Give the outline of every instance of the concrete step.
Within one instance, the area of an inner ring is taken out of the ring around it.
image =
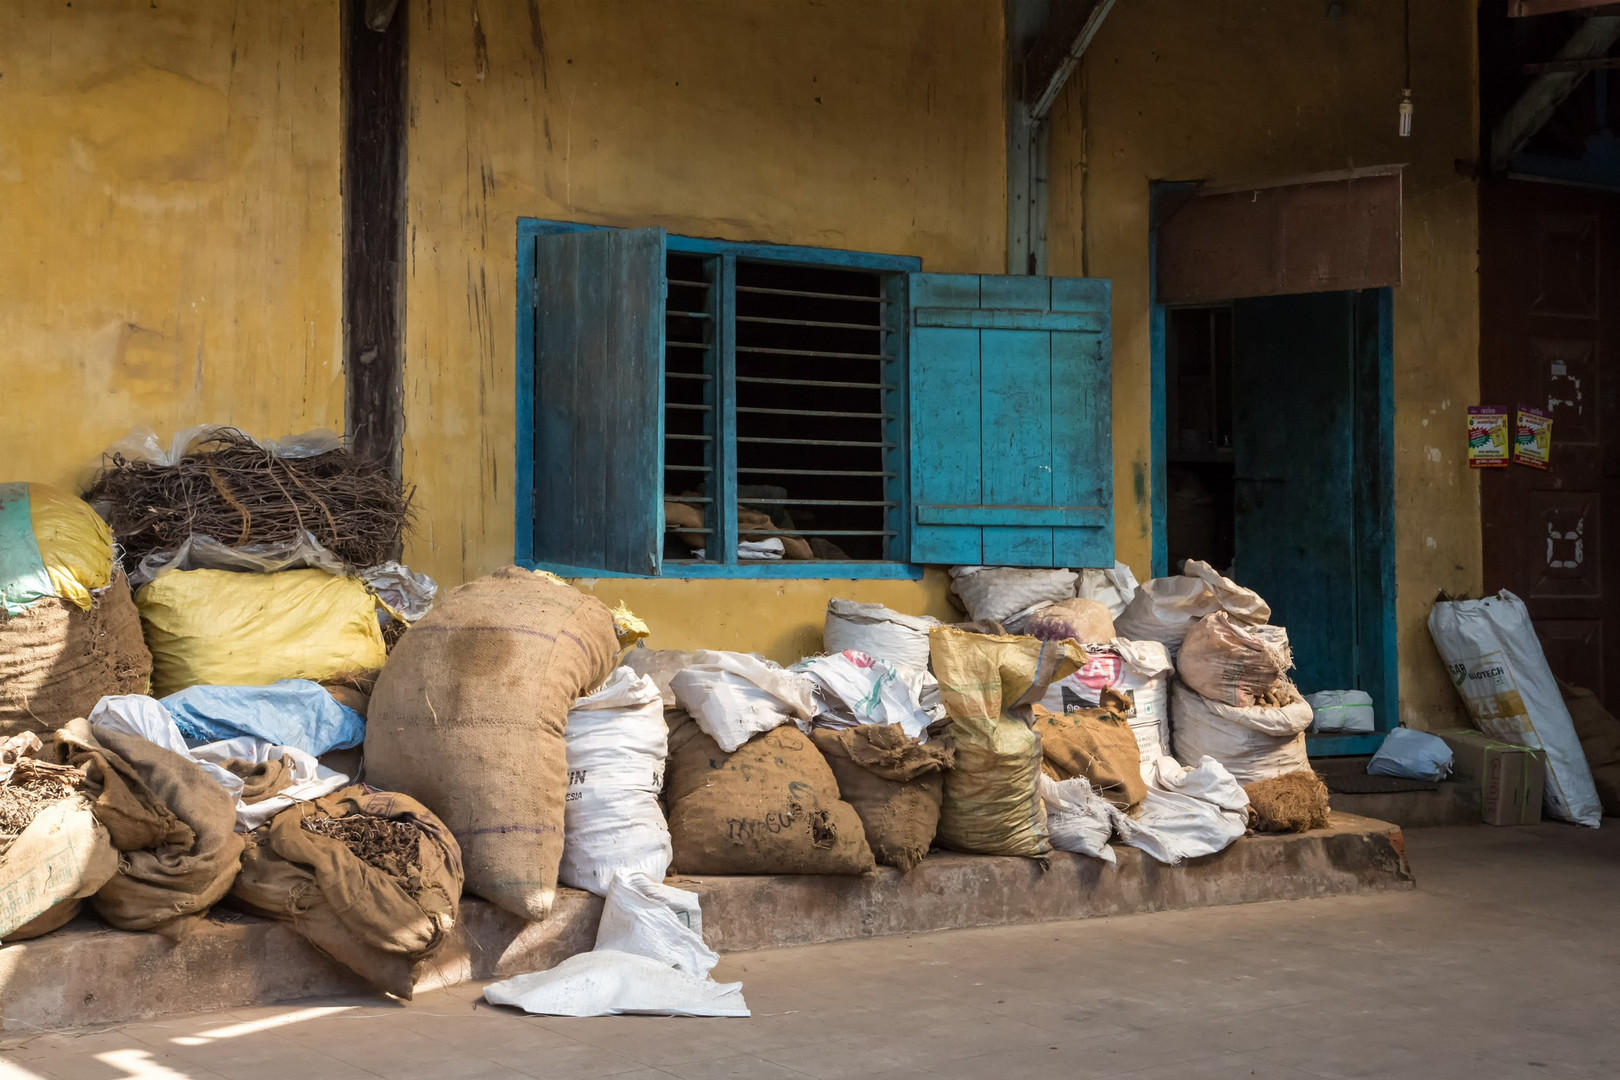
[[[1360,794],[1332,793],[1329,800],[1335,810],[1390,822],[1405,829],[1481,823],[1481,798],[1478,785],[1444,781],[1433,791],[1397,792]]]
[[[1401,829],[1388,823],[1336,812],[1328,828],[1305,834],[1245,837],[1221,853],[1174,867],[1160,865],[1133,848],[1119,846],[1116,867],[1082,856],[1058,854],[1044,868],[1032,860],[935,853],[907,876],[887,867],[865,877],[674,877],[669,883],[700,893],[708,944],[723,953],[856,938],[1412,888]],[[140,1019],[366,991],[366,985],[316,952],[285,924],[223,913],[177,945],[155,935],[118,932],[84,918],[46,937],[0,948],[0,1032],[11,1033],[119,1023]],[[418,972],[418,990],[542,969],[592,947],[601,899],[565,888],[545,923],[528,923],[474,897],[463,901],[461,923],[444,949]]]

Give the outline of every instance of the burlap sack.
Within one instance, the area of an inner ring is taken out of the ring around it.
[[[676,872],[691,874],[861,874],[876,867],[856,810],[838,797],[839,787],[824,757],[798,728],[790,723],[752,737],[734,753],[728,755],[688,717],[671,732],[665,791]]]
[[[876,861],[907,872],[924,859],[937,832],[944,778],[955,759],[954,744],[947,735],[922,744],[907,736],[899,724],[863,725],[841,730],[817,729],[812,732],[813,743],[821,750],[833,772],[841,798],[855,809]]]
[[[364,757],[368,783],[417,798],[449,827],[462,848],[467,889],[526,919],[543,920],[553,904],[562,849],[567,771],[563,729],[574,701],[599,686],[613,670],[617,644],[611,612],[599,600],[550,578],[512,566],[452,590],[401,638],[376,684],[370,701]]]
[[[1592,691],[1560,681],[1557,686],[1569,711],[1605,815],[1620,815],[1620,720],[1607,710]]]
[[[185,937],[213,905],[228,892],[239,868],[244,839],[235,832],[236,801],[194,761],[133,735],[105,730],[92,734],[86,721],[76,720],[56,734],[57,757],[85,770],[93,814],[107,829],[114,847],[123,852],[118,873],[94,896],[94,909],[116,928],[156,932],[175,939]]]
[[[288,923],[324,954],[387,993],[410,999],[419,966],[439,949],[456,919],[463,880],[460,849],[447,827],[418,801],[402,795],[353,785],[320,799],[288,808],[249,838],[241,871],[231,891],[232,899],[253,911]],[[408,822],[422,829],[417,856],[420,871],[401,878],[367,862],[341,841],[303,828],[306,817],[344,818],[357,815]]]
[[[8,618],[0,611],[0,738],[26,731],[47,735],[76,717],[86,716],[102,696],[146,692],[153,662],[143,639],[138,612],[121,570],[106,588],[95,595],[91,609],[85,612],[68,600],[47,598],[30,605],[23,614]]]
[[[1044,771],[1058,781],[1082,776],[1090,782],[1094,790],[1122,811],[1132,808],[1144,798],[1148,789],[1141,772],[1139,747],[1125,715],[1130,705],[1116,690],[1104,689],[1100,708],[1075,710],[1057,715],[1038,705],[1033,707],[1034,730],[1040,737]]]
[[[948,730],[956,745],[956,765],[945,777],[938,839],[942,846],[969,853],[1040,857],[1050,854],[1044,806],[1038,791],[1041,757],[1040,739],[1028,726],[1029,707],[1041,698],[1050,682],[1076,671],[1085,656],[1074,642],[1043,642],[1031,637],[974,634],[943,626],[930,632],[932,665],[949,718]]]

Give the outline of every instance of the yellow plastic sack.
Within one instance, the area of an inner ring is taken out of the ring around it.
[[[344,674],[381,668],[387,654],[376,614],[376,602],[360,581],[311,568],[266,573],[243,573],[215,570],[168,571],[140,589],[136,597],[153,663],[153,696],[162,697],[196,684],[263,685],[291,677],[322,681]]]
[[[35,483],[0,483],[0,597],[8,601],[7,609],[20,608],[44,596],[57,596],[87,611],[92,605],[91,591],[107,587],[112,576],[113,544],[110,528],[84,500],[53,486]]]
[[[930,631],[931,660],[956,744],[955,768],[946,773],[937,841],[941,846],[968,853],[1042,858],[1051,852],[1044,804],[1038,791],[1042,751],[1039,735],[1011,710],[1023,712],[1040,700],[1049,684],[1076,671],[1085,656],[1073,641],[1047,642],[1024,636],[973,634],[945,626]]]

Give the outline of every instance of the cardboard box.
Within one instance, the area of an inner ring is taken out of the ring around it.
[[[1481,794],[1482,821],[1494,825],[1534,825],[1540,821],[1545,780],[1544,756],[1541,751],[1495,740],[1476,730],[1433,731],[1451,748],[1454,760],[1452,780],[1478,784]]]

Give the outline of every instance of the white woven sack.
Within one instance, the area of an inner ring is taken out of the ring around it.
[[[1109,687],[1123,694],[1132,704],[1126,718],[1136,738],[1144,768],[1169,751],[1171,736],[1169,692],[1171,675],[1174,670],[1167,648],[1156,641],[1133,641],[1117,638],[1106,646],[1087,646],[1088,662],[1078,671],[1050,685],[1040,704],[1049,711],[1060,714],[1077,708],[1097,708],[1102,690]]]
[[[835,597],[829,601],[824,624],[824,649],[829,655],[852,650],[898,665],[913,668],[927,668],[929,660],[929,630],[941,623],[932,616],[909,616],[877,603],[861,603]]]
[[[706,977],[718,962],[719,956],[704,943],[699,898],[696,893],[667,886],[640,872],[618,871],[608,888],[594,948],[647,956],[693,976]]]
[[[1019,616],[1026,616],[1044,605],[1074,597],[1078,575],[1067,569],[1026,569],[1005,567],[960,566],[951,568],[952,590],[961,600],[971,620],[987,620],[1005,623]]]
[[[1602,811],[1587,762],[1570,715],[1537,638],[1524,603],[1505,589],[1494,597],[1473,601],[1436,602],[1429,617],[1429,630],[1476,727],[1493,739],[1543,750],[1546,758],[1545,806],[1550,816],[1598,828]]]
[[[1182,575],[1154,579],[1140,586],[1123,614],[1115,619],[1115,631],[1122,637],[1133,640],[1154,640],[1165,644],[1173,655],[1178,651],[1193,619],[1224,609],[1238,622],[1248,625],[1263,625],[1270,619],[1270,606],[1256,593],[1240,586],[1221,575],[1208,564],[1197,560],[1187,560]]]
[[[1287,705],[1238,708],[1205,699],[1177,680],[1170,691],[1174,757],[1187,767],[1199,767],[1204,757],[1214,758],[1243,785],[1309,767],[1303,734],[1313,719],[1310,707],[1297,697]]]
[[[1084,569],[1080,571],[1076,591],[1078,597],[1095,600],[1104,604],[1109,610],[1111,618],[1118,619],[1133,598],[1140,585],[1128,565],[1116,561],[1114,569]]]
[[[569,785],[564,804],[565,837],[558,879],[564,884],[605,896],[617,871],[636,871],[662,881],[672,860],[671,836],[658,803],[668,748],[667,730],[659,689],[650,677],[636,675],[629,667],[618,667],[601,689],[579,700],[570,711],[564,733]]]
[[[669,684],[680,706],[690,713],[701,730],[715,740],[723,752],[731,753],[755,735],[794,720],[809,721],[818,711],[813,699],[814,681],[802,673],[789,671],[753,655],[732,652],[700,651],[693,654],[694,664],[674,675]]]

